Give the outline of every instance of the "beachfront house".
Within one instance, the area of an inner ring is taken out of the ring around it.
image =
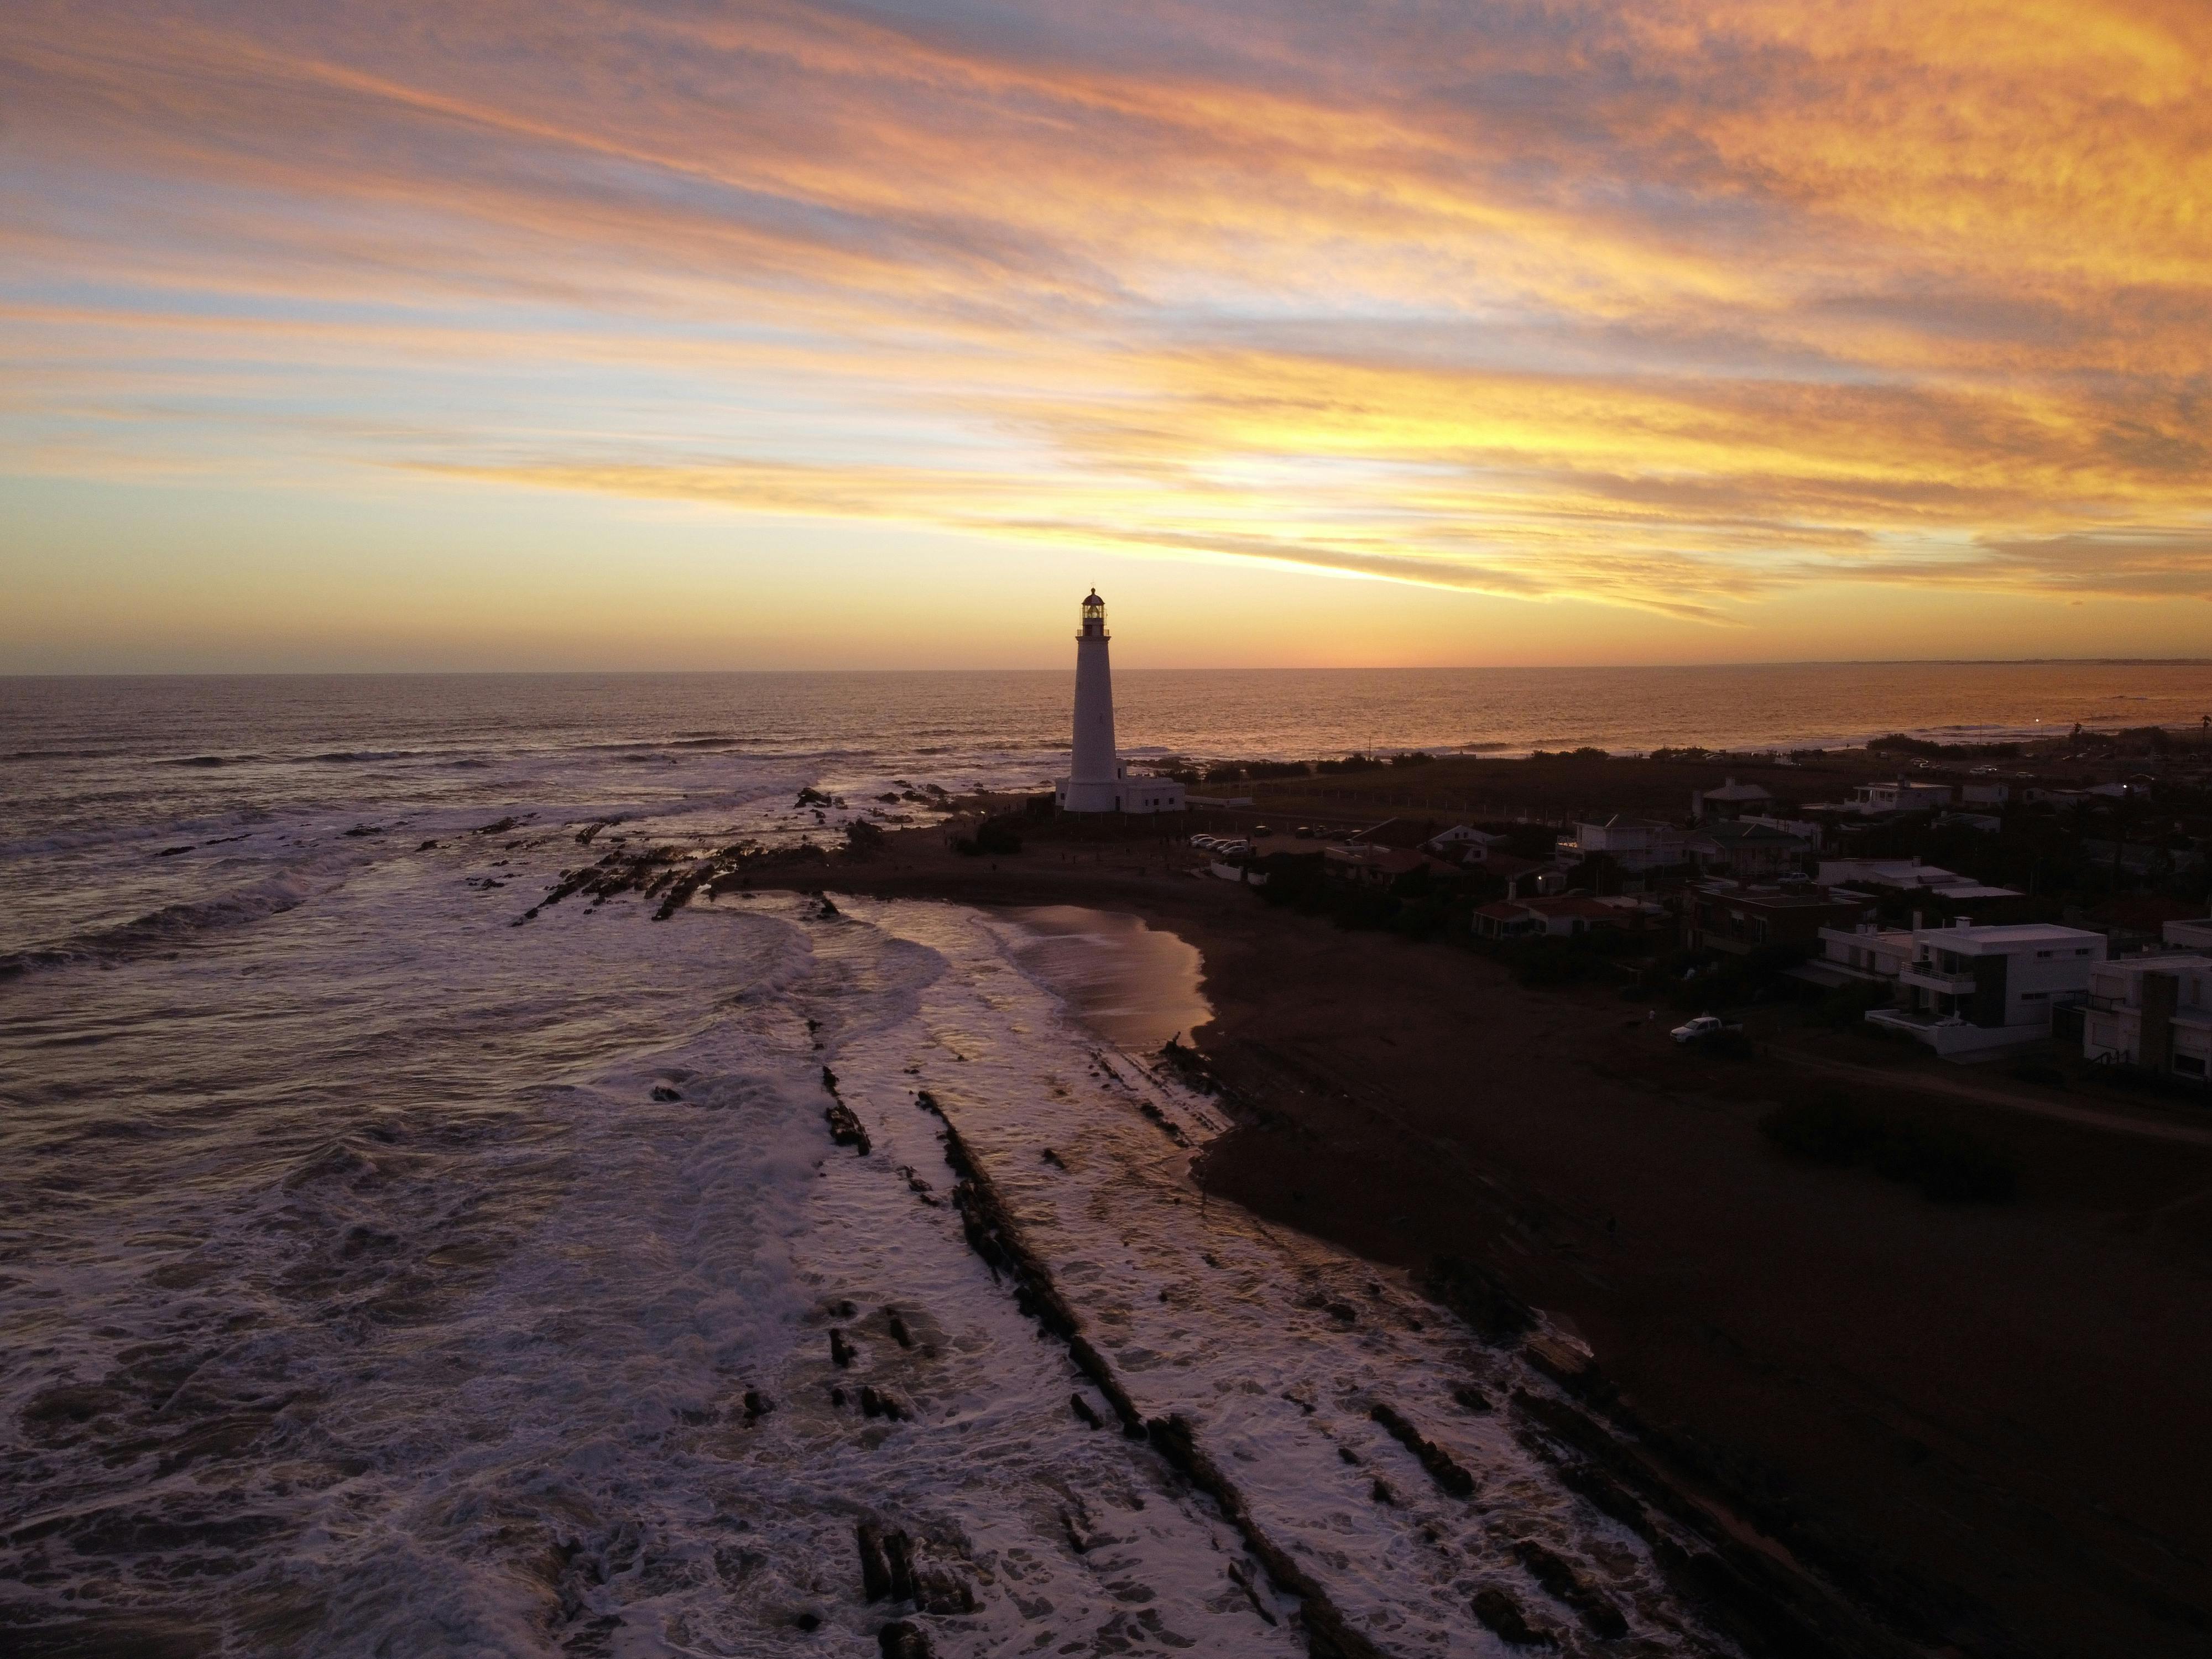
[[[1811,820],[1787,818],[1770,814],[1746,814],[1738,817],[1735,822],[1774,830],[1803,842],[1814,853],[1820,851],[1825,844],[1823,826]]]
[[[2083,1030],[2085,1056],[2090,1060],[2135,1066],[2162,1075],[2204,1084],[2212,1074],[2212,957],[2181,953],[2167,953],[2096,963],[2091,970]]]
[[[1691,835],[1686,845],[1690,858],[1706,873],[1729,877],[1742,882],[1769,882],[1796,871],[1813,849],[1809,842],[1775,828],[1746,819],[1723,820],[1708,824]]]
[[[1949,927],[1915,927],[1913,956],[1898,973],[1898,1006],[1869,1012],[1868,1021],[1908,1033],[1947,1059],[2033,1042],[2050,1035],[2053,1006],[2081,1002],[2088,997],[2092,970],[2107,957],[2107,940],[2101,933],[2045,923],[1976,927],[1961,921]]]
[[[2175,921],[2164,922],[2161,932],[2162,941],[2171,951],[2212,953],[2212,917],[2198,920]]]
[[[1843,810],[1869,816],[1941,809],[1952,804],[1953,790],[1949,786],[1901,779],[1855,786],[1850,799]]]
[[[1756,784],[1739,783],[1732,775],[1721,787],[1691,792],[1691,817],[1697,821],[1734,818],[1747,814],[1768,812],[1776,802],[1771,792]]]
[[[1681,865],[1688,860],[1687,836],[1680,828],[1661,821],[1632,818],[1616,814],[1601,823],[1578,823],[1573,842],[1563,843],[1561,851],[1586,858],[1595,854],[1606,854],[1622,872],[1634,873]]]
[[[1917,857],[1910,860],[1823,860],[1817,866],[1814,880],[1822,886],[1848,886],[1855,889],[1943,899],[1955,902],[2021,897],[2017,890],[1988,885],[1957,872],[1921,862]]]
[[[1683,909],[1684,945],[1692,950],[1711,949],[1742,956],[1767,946],[1789,946],[1810,955],[1818,949],[1823,927],[1852,928],[1875,918],[1875,902],[1865,895],[1836,894],[1803,887],[1787,889],[1722,880],[1700,884],[1690,894]]]
[[[1323,872],[1331,878],[1359,885],[1386,886],[1398,878],[1418,869],[1426,869],[1438,875],[1450,874],[1456,867],[1418,848],[1401,848],[1371,842],[1355,842],[1340,845],[1332,844],[1322,847]]]
[[[1480,864],[1485,862],[1493,851],[1507,847],[1510,838],[1505,835],[1485,831],[1463,823],[1445,830],[1423,843],[1423,850],[1455,864]]]
[[[1541,936],[1570,937],[1598,928],[1638,927],[1650,916],[1661,914],[1657,907],[1631,899],[1599,899],[1578,894],[1517,901],[1500,901],[1477,908],[1473,917],[1477,936],[1494,939]]]
[[[1854,980],[1886,985],[1893,990],[1904,969],[1915,958],[1917,940],[1912,929],[1882,929],[1876,921],[1864,921],[1849,927],[1824,926],[1819,929],[1820,955],[1805,966],[1811,971],[1802,975],[1821,984],[1835,985]]]

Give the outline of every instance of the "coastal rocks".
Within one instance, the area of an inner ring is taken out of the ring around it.
[[[887,1328],[893,1339],[903,1348],[911,1350],[915,1345],[915,1339],[898,1310],[893,1306],[884,1310]]]
[[[825,1109],[823,1115],[835,1145],[854,1146],[859,1155],[866,1156],[872,1151],[872,1142],[865,1127],[854,1112],[842,1103],[836,1103]]]
[[[878,1630],[878,1638],[881,1659],[934,1659],[926,1631],[910,1621],[896,1620],[886,1624]]]
[[[1163,1132],[1177,1146],[1188,1148],[1189,1145],[1187,1136],[1182,1128],[1167,1117],[1155,1103],[1148,1098],[1140,1100],[1139,1107],[1140,1113]]]
[[[512,815],[500,818],[493,823],[477,827],[468,833],[477,836],[485,836],[507,832],[515,828],[520,820]]]
[[[1443,1449],[1422,1436],[1416,1428],[1389,1405],[1378,1402],[1371,1409],[1370,1417],[1415,1456],[1440,1488],[1456,1498],[1468,1498],[1473,1495],[1476,1484],[1473,1476]]]
[[[1071,1408],[1076,1418],[1088,1427],[1094,1430],[1103,1427],[1103,1421],[1097,1412],[1079,1391],[1071,1395]]]
[[[714,869],[712,864],[700,864],[678,878],[670,887],[652,919],[656,921],[665,921],[673,916],[690,898],[696,890],[711,878]]]
[[[849,1369],[854,1358],[854,1352],[842,1329],[834,1328],[830,1332],[830,1344],[833,1364],[841,1369]]]
[[[872,1603],[888,1598],[891,1593],[891,1581],[881,1528],[873,1522],[864,1521],[856,1525],[855,1534],[860,1565],[865,1600]]]
[[[1620,1611],[1592,1588],[1567,1560],[1534,1540],[1521,1540],[1514,1546],[1516,1556],[1548,1595],[1574,1609],[1588,1629],[1601,1638],[1616,1639],[1627,1634],[1627,1623]]]
[[[1382,1650],[1352,1626],[1322,1588],[1258,1526],[1242,1492],[1198,1446],[1191,1424],[1182,1413],[1150,1420],[1148,1430],[1152,1443],[1175,1468],[1213,1500],[1225,1519],[1243,1534],[1248,1548],[1277,1585],[1302,1601],[1310,1652],[1325,1659],[1383,1659]]]
[[[871,1603],[881,1601],[911,1601],[919,1612],[940,1614],[972,1613],[977,1604],[972,1588],[958,1572],[926,1559],[906,1530],[884,1528],[874,1521],[863,1521],[855,1525],[855,1541],[860,1557],[865,1600]]]
[[[1459,1383],[1452,1388],[1451,1395],[1455,1403],[1467,1411],[1478,1413],[1488,1413],[1493,1410],[1492,1402],[1480,1389],[1469,1383]]]
[[[872,1149],[871,1139],[858,1117],[838,1097],[836,1074],[825,1064],[821,1072],[823,1086],[832,1096],[834,1103],[823,1110],[834,1144],[855,1147],[859,1155],[866,1156]]]
[[[749,1426],[757,1423],[759,1419],[775,1410],[775,1401],[757,1389],[747,1389],[743,1397],[744,1422]]]
[[[1066,1343],[1071,1358],[1114,1408],[1128,1437],[1145,1438],[1146,1421],[1096,1348],[1081,1333],[1080,1322],[1039,1258],[1031,1251],[991,1182],[969,1153],[957,1128],[945,1118],[945,1157],[957,1176],[952,1199],[969,1247],[995,1271],[1005,1270],[1013,1278],[1017,1306]],[[925,1090],[916,1102],[945,1118],[940,1104]]]
[[[898,1172],[905,1180],[909,1189],[918,1196],[924,1204],[935,1208],[939,1201],[933,1196],[934,1189],[932,1184],[919,1176],[910,1165],[901,1165]]]
[[[1514,1647],[1556,1647],[1554,1638],[1530,1626],[1516,1601],[1504,1591],[1492,1587],[1478,1593],[1472,1601],[1474,1615],[1504,1643]]]
[[[865,1385],[859,1390],[859,1402],[864,1416],[869,1419],[884,1419],[895,1422],[913,1420],[913,1407],[888,1389],[878,1389],[872,1385]]]
[[[653,1102],[665,1103],[680,1102],[684,1098],[679,1091],[666,1085],[656,1085],[651,1089],[650,1097]]]

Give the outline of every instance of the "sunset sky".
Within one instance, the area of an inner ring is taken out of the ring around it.
[[[1551,3],[744,4],[380,0],[337,6],[9,0],[0,64],[0,670],[1060,665],[1085,585],[1107,593],[1124,664],[1620,663],[2212,652],[2212,7],[2019,0],[1552,0]]]

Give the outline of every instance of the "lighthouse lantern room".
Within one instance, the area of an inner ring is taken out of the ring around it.
[[[1184,786],[1172,780],[1130,777],[1116,748],[1111,678],[1104,603],[1094,588],[1082,602],[1077,642],[1076,680],[1070,774],[1056,782],[1056,803],[1060,811],[1080,813],[1181,811],[1185,807]]]

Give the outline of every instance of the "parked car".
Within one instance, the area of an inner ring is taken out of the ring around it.
[[[1189,839],[1189,845],[1204,849],[1211,849],[1218,845],[1218,838],[1205,834],[1193,835]]]
[[[1704,1015],[1693,1018],[1682,1025],[1674,1028],[1670,1034],[1676,1043],[1684,1045],[1729,1032],[1739,1032],[1743,1029],[1740,1024],[1724,1022],[1716,1016]]]

